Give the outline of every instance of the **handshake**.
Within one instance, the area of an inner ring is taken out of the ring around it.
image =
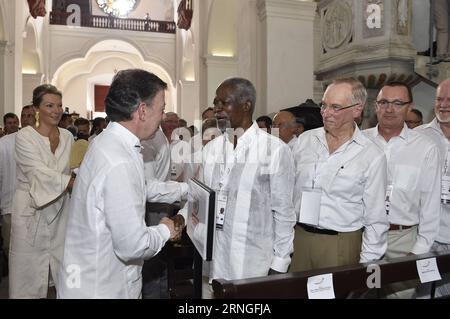
[[[178,241],[180,240],[182,235],[182,231],[185,225],[185,221],[183,216],[179,214],[176,215],[170,218],[165,217],[161,219],[160,224],[163,224],[167,226],[170,232],[170,241]]]

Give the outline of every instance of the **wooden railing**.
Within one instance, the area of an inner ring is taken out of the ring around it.
[[[169,33],[176,33],[176,26],[174,22],[142,19],[127,19],[105,16],[101,16],[85,14],[86,15],[81,15],[80,27],[85,27],[122,30],[150,32]],[[74,26],[75,24],[71,17],[72,13],[68,13],[64,11],[52,11],[50,14],[50,24],[55,25],[63,25]]]
[[[436,257],[439,270],[442,275],[450,273],[450,254],[445,252],[433,254],[432,253],[416,256],[411,256],[394,259],[389,262],[384,260],[379,261],[372,263],[330,268],[324,269],[301,272],[276,275],[258,278],[229,281],[220,279],[212,281],[215,298],[224,299],[308,299],[307,286],[308,278],[317,275],[332,273],[336,298],[347,298],[351,292],[359,292],[367,290],[367,278],[371,274],[367,272],[367,266],[374,263],[380,267],[381,281],[381,288],[393,283],[418,279],[416,260]]]

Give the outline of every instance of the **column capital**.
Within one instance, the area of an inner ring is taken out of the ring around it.
[[[314,20],[316,13],[317,4],[316,2],[300,0],[258,0],[257,5],[259,19],[262,21],[270,17],[291,19],[311,21],[315,21]]]

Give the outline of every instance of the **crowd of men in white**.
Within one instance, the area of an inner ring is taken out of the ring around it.
[[[284,110],[275,116],[271,134],[259,127],[253,116],[256,100],[255,88],[250,81],[240,78],[227,79],[217,88],[213,109],[205,110],[202,130],[193,136],[180,133],[177,115],[173,113],[164,114],[166,84],[154,75],[142,70],[125,70],[116,74],[105,102],[107,115],[111,120],[106,129],[90,142],[79,169],[71,174],[69,163],[73,139],[68,131],[57,127],[62,114],[62,95],[56,88],[38,87],[33,94],[33,109],[40,115],[27,122],[22,115],[22,130],[0,138],[0,207],[3,219],[2,229],[9,254],[9,286],[11,298],[46,298],[49,286],[55,285],[59,298],[140,298],[142,288],[141,272],[143,261],[156,255],[168,240],[177,240],[185,223],[198,221],[187,220],[186,206],[173,219],[163,218],[158,226],[146,226],[144,220],[146,202],[184,202],[189,196],[188,179],[197,178],[215,191],[221,201],[214,242],[213,259],[209,266],[209,279],[239,279],[353,264],[450,250],[450,79],[443,81],[436,90],[435,118],[429,123],[410,130],[405,123],[414,103],[410,87],[402,83],[388,83],[381,88],[373,105],[367,104],[367,91],[361,83],[352,79],[336,80],[326,88],[320,106],[324,126],[296,135],[298,128],[294,115]],[[429,297],[429,292],[411,285],[386,290],[385,296],[411,297]],[[362,131],[354,121],[361,117],[364,107],[375,107],[378,123],[376,127]],[[437,296],[449,295],[449,277],[438,283]]]

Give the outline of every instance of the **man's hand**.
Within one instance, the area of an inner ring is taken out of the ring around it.
[[[163,224],[167,226],[170,232],[170,238],[168,239],[172,240],[177,236],[179,235],[175,229],[175,226],[174,221],[166,217],[163,217],[160,221],[159,225],[160,224]]]
[[[173,241],[178,241],[180,240],[182,235],[182,231],[185,225],[185,221],[183,216],[179,214],[178,214],[170,218],[173,220],[174,224],[175,232],[178,234],[173,238],[170,239]]]

